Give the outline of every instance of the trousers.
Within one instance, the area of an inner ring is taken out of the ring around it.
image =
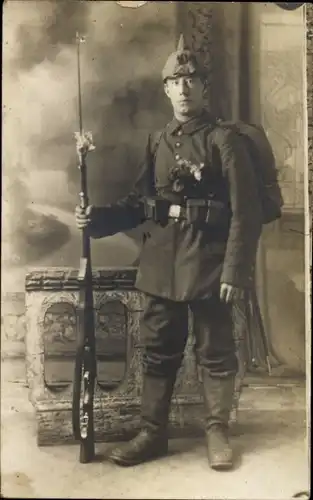
[[[143,373],[157,377],[171,377],[175,376],[183,361],[185,348],[188,337],[188,311],[191,310],[194,319],[193,326],[195,343],[194,347],[197,365],[205,369],[210,376],[222,377],[236,374],[238,370],[238,363],[233,335],[233,326],[231,306],[221,301],[217,290],[213,292],[210,298],[186,302],[177,302],[147,294],[145,298],[145,306],[141,318],[140,334],[143,345]]]

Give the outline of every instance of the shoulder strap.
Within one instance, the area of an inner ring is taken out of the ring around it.
[[[216,127],[218,127],[224,129],[229,129],[234,131],[237,132],[239,131],[239,126],[241,122],[239,121],[228,120],[224,120],[220,118],[217,118],[215,123]]]
[[[151,146],[151,153],[154,160],[155,158],[159,144],[160,144],[162,136],[163,136],[164,130],[159,130],[152,135]]]
[[[164,129],[152,133],[151,138],[150,144],[151,158],[151,182],[152,192],[154,192],[155,184],[155,164],[156,154],[163,135],[164,133]]]

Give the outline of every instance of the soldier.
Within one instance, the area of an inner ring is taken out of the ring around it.
[[[143,364],[143,380],[141,413],[142,429],[133,440],[111,451],[110,459],[121,466],[134,465],[166,454],[168,450],[167,426],[172,395],[177,374],[182,362],[188,334],[188,306],[194,315],[196,360],[201,374],[206,412],[206,436],[209,465],[216,470],[231,468],[233,463],[232,450],[229,442],[228,429],[233,397],[235,378],[238,368],[232,325],[231,303],[252,283],[251,276],[262,225],[261,209],[254,173],[245,149],[236,133],[218,126],[215,119],[204,109],[205,85],[204,73],[194,54],[186,47],[182,36],[176,51],[169,56],[162,73],[165,93],[171,101],[174,117],[164,129],[156,147],[150,135],[145,158],[133,191],[126,198],[111,206],[89,207],[84,213],[80,208],[76,208],[76,222],[79,229],[88,227],[92,237],[99,238],[137,226],[149,218],[150,222],[144,236],[136,282],[136,287],[145,294],[146,301],[141,320],[141,337],[144,343]]]

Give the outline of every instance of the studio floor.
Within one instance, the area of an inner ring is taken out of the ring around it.
[[[120,498],[137,499],[209,499],[286,500],[301,492],[309,490],[309,456],[307,446],[305,403],[305,391],[300,386],[298,397],[304,403],[298,408],[257,411],[242,410],[239,415],[239,421],[233,432],[232,441],[236,459],[234,470],[227,472],[214,472],[208,467],[204,439],[174,439],[170,441],[170,452],[167,457],[132,468],[120,468],[106,461],[106,455],[112,444],[96,443],[97,462],[81,465],[78,460],[78,445],[68,445],[38,448],[36,442],[36,424],[33,409],[28,400],[28,389],[22,381],[13,381],[4,375],[1,380],[1,497],[8,498],[88,498],[116,499]]]

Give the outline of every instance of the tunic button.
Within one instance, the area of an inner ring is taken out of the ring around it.
[[[180,159],[180,155],[179,154],[175,154],[175,159],[178,160]]]
[[[176,142],[175,145],[178,149],[181,145],[181,143],[180,142]]]
[[[182,131],[180,129],[177,133],[178,136],[181,136],[182,135]]]

